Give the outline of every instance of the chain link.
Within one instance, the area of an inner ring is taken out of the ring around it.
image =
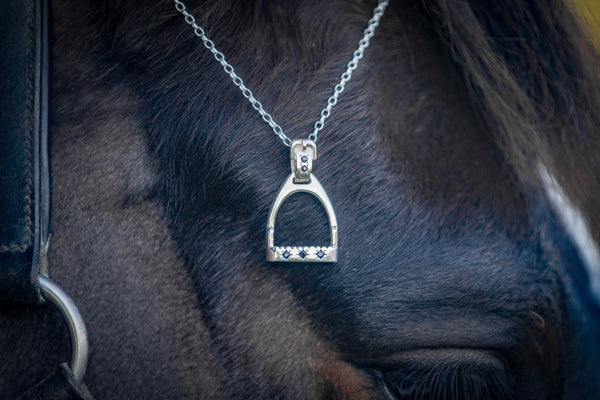
[[[237,75],[233,66],[226,61],[224,54],[217,49],[213,41],[208,38],[204,29],[196,23],[195,17],[187,11],[185,4],[179,0],[174,0],[175,7],[184,17],[185,21],[193,28],[195,35],[201,39],[205,47],[212,53],[214,57],[222,66],[226,74],[228,74],[234,83],[240,90],[245,98],[250,102],[252,106],[260,115],[265,122],[271,127],[273,131],[283,142],[288,147],[291,145],[292,141],[284,132],[280,125],[275,122],[273,118],[263,107],[260,101],[255,98],[252,92],[244,83],[241,77]],[[328,99],[326,107],[322,110],[320,118],[314,125],[314,131],[310,134],[308,138],[316,143],[319,131],[323,129],[326,119],[330,116],[332,108],[337,104],[339,95],[343,92],[346,84],[352,78],[352,72],[357,69],[359,62],[363,58],[365,49],[370,46],[370,39],[374,36],[375,30],[378,27],[380,19],[389,3],[389,0],[379,0],[377,7],[373,11],[373,15],[363,33],[363,37],[359,42],[358,48],[354,51],[352,60],[347,65],[346,71],[341,74],[339,83],[335,85],[333,93]]]

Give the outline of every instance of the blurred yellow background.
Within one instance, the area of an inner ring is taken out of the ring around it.
[[[590,38],[595,48],[597,53],[600,53],[600,0],[571,0],[581,18],[586,30],[588,31]]]

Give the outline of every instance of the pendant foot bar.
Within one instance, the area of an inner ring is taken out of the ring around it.
[[[326,247],[304,246],[275,246],[269,249],[269,253],[267,257],[269,261],[294,262],[337,262],[337,248],[330,246]]]

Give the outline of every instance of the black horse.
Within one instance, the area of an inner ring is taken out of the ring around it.
[[[341,398],[366,399],[600,399],[600,316],[596,246],[600,237],[600,87],[593,66],[593,54],[568,7],[561,1],[508,0],[501,2],[470,0],[392,1],[365,56],[321,133],[315,170],[335,207],[340,231],[338,264],[266,263],[264,231],[269,206],[288,171],[288,151],[242,96],[170,1],[57,1],[52,1],[51,96],[52,237],[49,258],[51,276],[72,295],[87,322],[91,352],[85,382],[97,399]],[[292,139],[306,137],[362,34],[375,4],[374,0],[188,1],[188,9]],[[45,376],[58,363],[68,358],[68,335],[52,306],[0,309],[0,397],[11,399]],[[297,193],[286,202],[277,219],[278,243],[321,243],[329,240],[325,213],[315,198]]]

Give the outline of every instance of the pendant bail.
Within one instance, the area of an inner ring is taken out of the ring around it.
[[[294,174],[294,183],[311,183],[312,162],[317,159],[317,149],[314,141],[306,139],[293,140],[290,146],[290,151],[291,169]]]

